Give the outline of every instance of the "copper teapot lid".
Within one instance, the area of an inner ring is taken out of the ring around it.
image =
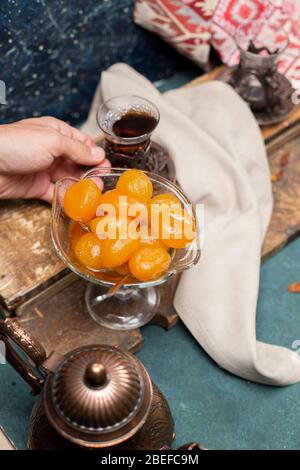
[[[152,399],[152,386],[150,378],[141,363],[131,354],[112,347],[98,345],[80,348],[67,354],[53,375],[50,375],[46,383],[44,393],[44,404],[48,418],[57,431],[66,438],[82,446],[95,447],[108,447],[124,441],[133,436],[145,422],[148,415]]]

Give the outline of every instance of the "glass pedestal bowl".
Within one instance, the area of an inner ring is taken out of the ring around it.
[[[71,250],[69,235],[71,220],[65,212],[63,207],[64,195],[67,188],[79,180],[73,178],[65,178],[56,183],[52,212],[52,238],[56,251],[64,263],[75,273],[88,282],[85,295],[85,301],[88,312],[95,321],[103,326],[114,329],[125,330],[138,328],[149,322],[156,313],[160,300],[157,286],[165,282],[173,276],[189,268],[198,262],[200,257],[199,240],[196,215],[191,205],[179,187],[159,175],[145,172],[152,181],[154,195],[165,193],[171,193],[177,196],[186,212],[195,217],[197,237],[186,248],[170,251],[171,263],[167,272],[161,277],[152,281],[142,282],[130,275],[125,276],[108,269],[103,269],[96,272],[86,268],[77,261]],[[105,192],[115,188],[118,179],[127,169],[105,168],[89,170],[81,179],[91,178],[95,181],[100,180]]]

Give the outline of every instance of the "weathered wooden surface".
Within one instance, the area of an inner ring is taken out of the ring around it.
[[[269,227],[263,247],[262,255],[264,259],[281,249],[286,243],[300,232],[300,123],[299,125],[280,135],[271,141],[267,146],[270,166],[273,182],[274,209]]]
[[[50,227],[51,219],[51,210],[49,206],[37,201],[0,201],[0,243],[1,249],[0,278],[0,296],[6,308],[12,310],[29,298],[43,289],[49,284],[66,273],[65,267],[56,254],[51,241]]]
[[[122,331],[110,330],[99,325],[90,317],[84,303],[84,293],[87,283],[71,273],[66,276],[33,298],[18,307],[15,312],[21,325],[42,343],[48,355],[53,349],[63,354],[80,346],[91,344],[108,344],[122,347],[133,352],[139,350],[143,344],[143,340],[140,330]],[[173,297],[178,280],[178,276],[162,286],[158,287],[161,297],[161,302],[158,313],[152,322],[168,329],[179,321],[173,306]]]
[[[61,280],[57,282],[37,296],[21,305],[16,311],[19,323],[34,336],[37,337],[46,350],[48,355],[53,349],[63,354],[75,348],[89,344],[109,344],[115,346],[120,346],[132,351],[137,351],[141,346],[143,341],[141,334],[137,329],[129,332],[109,330],[97,324],[89,315],[84,304],[84,293],[87,283],[73,274],[69,274]]]

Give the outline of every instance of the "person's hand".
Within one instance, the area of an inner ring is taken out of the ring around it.
[[[83,167],[88,165],[95,166],[109,166],[109,162],[105,158],[104,150],[100,148],[84,133],[53,117],[43,117],[34,119],[27,119],[17,122],[0,126],[0,199],[33,198],[38,198],[48,202],[52,202],[54,184],[57,180],[66,176],[80,177],[84,172]]]

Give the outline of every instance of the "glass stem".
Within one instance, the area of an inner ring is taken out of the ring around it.
[[[105,293],[97,296],[92,299],[91,303],[95,305],[100,302],[102,302],[114,296],[119,300],[122,301],[126,301],[135,293],[137,289],[135,288],[129,288],[125,289],[121,288],[117,291],[114,289],[110,289]],[[90,292],[92,288],[92,283],[90,283],[87,287],[85,294],[85,299],[91,298],[90,296]]]

